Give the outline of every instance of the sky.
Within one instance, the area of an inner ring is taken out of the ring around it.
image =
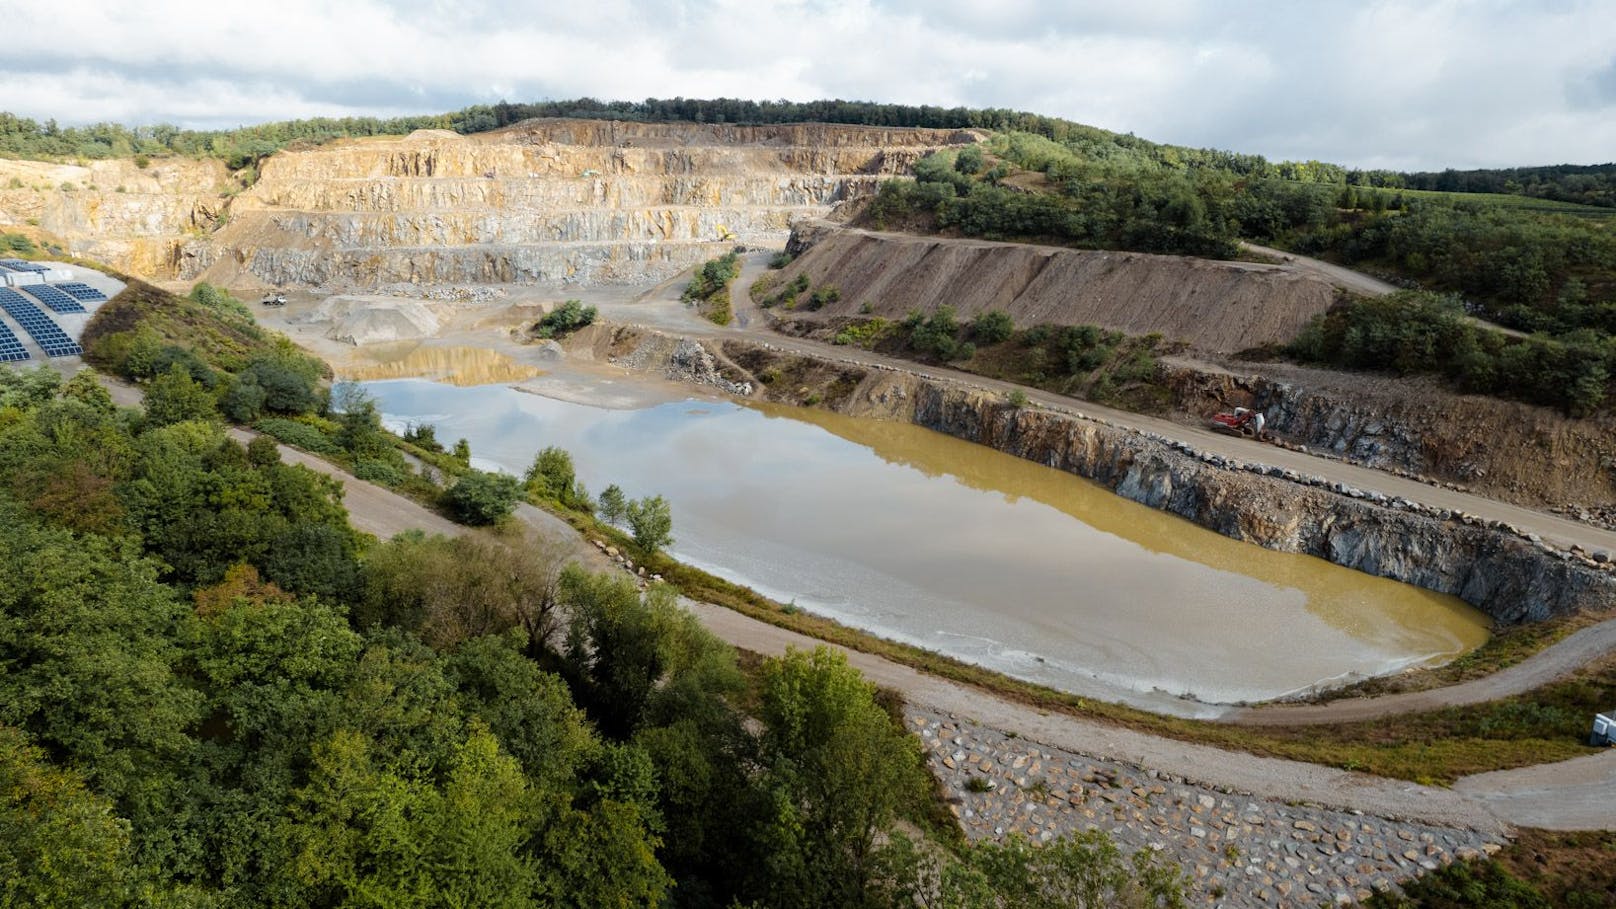
[[[1030,110],[1160,141],[1371,168],[1428,169],[1616,161],[1616,0],[1360,0],[710,0],[551,0],[283,0],[245,5],[196,0],[112,3],[107,0],[0,0],[0,110],[71,125],[102,121],[212,128],[299,117],[439,113],[478,103],[574,98],[723,97],[805,100],[823,98]]]

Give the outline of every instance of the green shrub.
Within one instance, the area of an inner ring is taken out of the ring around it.
[[[331,456],[342,455],[342,450],[331,437],[318,429],[305,423],[285,418],[264,418],[253,424],[254,428],[275,438],[282,442],[313,453]]]
[[[583,305],[581,301],[576,299],[569,299],[543,317],[534,327],[533,334],[542,339],[561,338],[592,323],[597,317],[597,307]]]
[[[520,496],[520,485],[515,477],[503,474],[472,470],[459,478],[456,483],[445,492],[443,499],[450,516],[460,523],[476,526],[493,524],[512,513]]]
[[[1014,334],[1014,325],[1011,316],[1002,310],[987,310],[978,314],[972,323],[971,330],[972,336],[978,341],[984,344],[996,344],[1007,340]]]
[[[404,485],[408,478],[407,473],[395,465],[383,460],[366,460],[356,461],[352,474],[359,479],[389,487],[398,487]]]

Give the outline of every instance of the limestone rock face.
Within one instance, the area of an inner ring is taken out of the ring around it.
[[[262,162],[256,183],[232,197],[230,176],[218,162],[159,159],[143,170],[130,161],[97,162],[86,167],[0,161],[0,188],[15,174],[22,189],[0,189],[0,225],[36,219],[40,229],[66,242],[71,251],[153,278],[208,279],[234,287],[312,285],[354,291],[382,283],[632,283],[663,278],[738,243],[782,243],[794,220],[824,216],[835,203],[871,193],[883,178],[909,173],[915,161],[936,148],[978,141],[970,131],[895,129],[815,124],[751,127],[716,124],[654,124],[538,119],[495,132],[464,136],[444,131],[420,131],[410,136],[344,140],[311,149],[283,151]]]

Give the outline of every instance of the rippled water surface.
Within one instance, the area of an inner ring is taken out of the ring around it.
[[[1228,538],[1121,498],[1072,475],[910,425],[847,418],[819,411],[690,401],[636,410],[607,410],[558,401],[500,386],[455,387],[418,380],[366,383],[391,421],[434,422],[439,439],[468,438],[478,464],[521,474],[538,449],[553,444],[572,451],[580,477],[594,493],[614,481],[632,497],[659,492],[672,502],[677,555],[685,561],[840,621],[1056,687],[1102,697],[1108,689],[1186,694],[1211,703],[1267,699],[1354,675],[1370,675],[1454,657],[1486,640],[1487,619],[1455,598],[1370,576],[1308,557],[1273,552]]]

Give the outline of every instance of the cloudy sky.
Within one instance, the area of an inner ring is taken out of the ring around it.
[[[105,0],[0,0],[0,110],[71,124],[107,120],[212,127],[317,115],[429,113],[500,100],[663,97],[838,98],[1025,109],[1170,142],[1369,167],[1430,168],[1616,161],[1616,0],[1396,0],[1389,2],[1318,0],[577,0],[281,0],[247,5],[195,0],[110,3]]]

